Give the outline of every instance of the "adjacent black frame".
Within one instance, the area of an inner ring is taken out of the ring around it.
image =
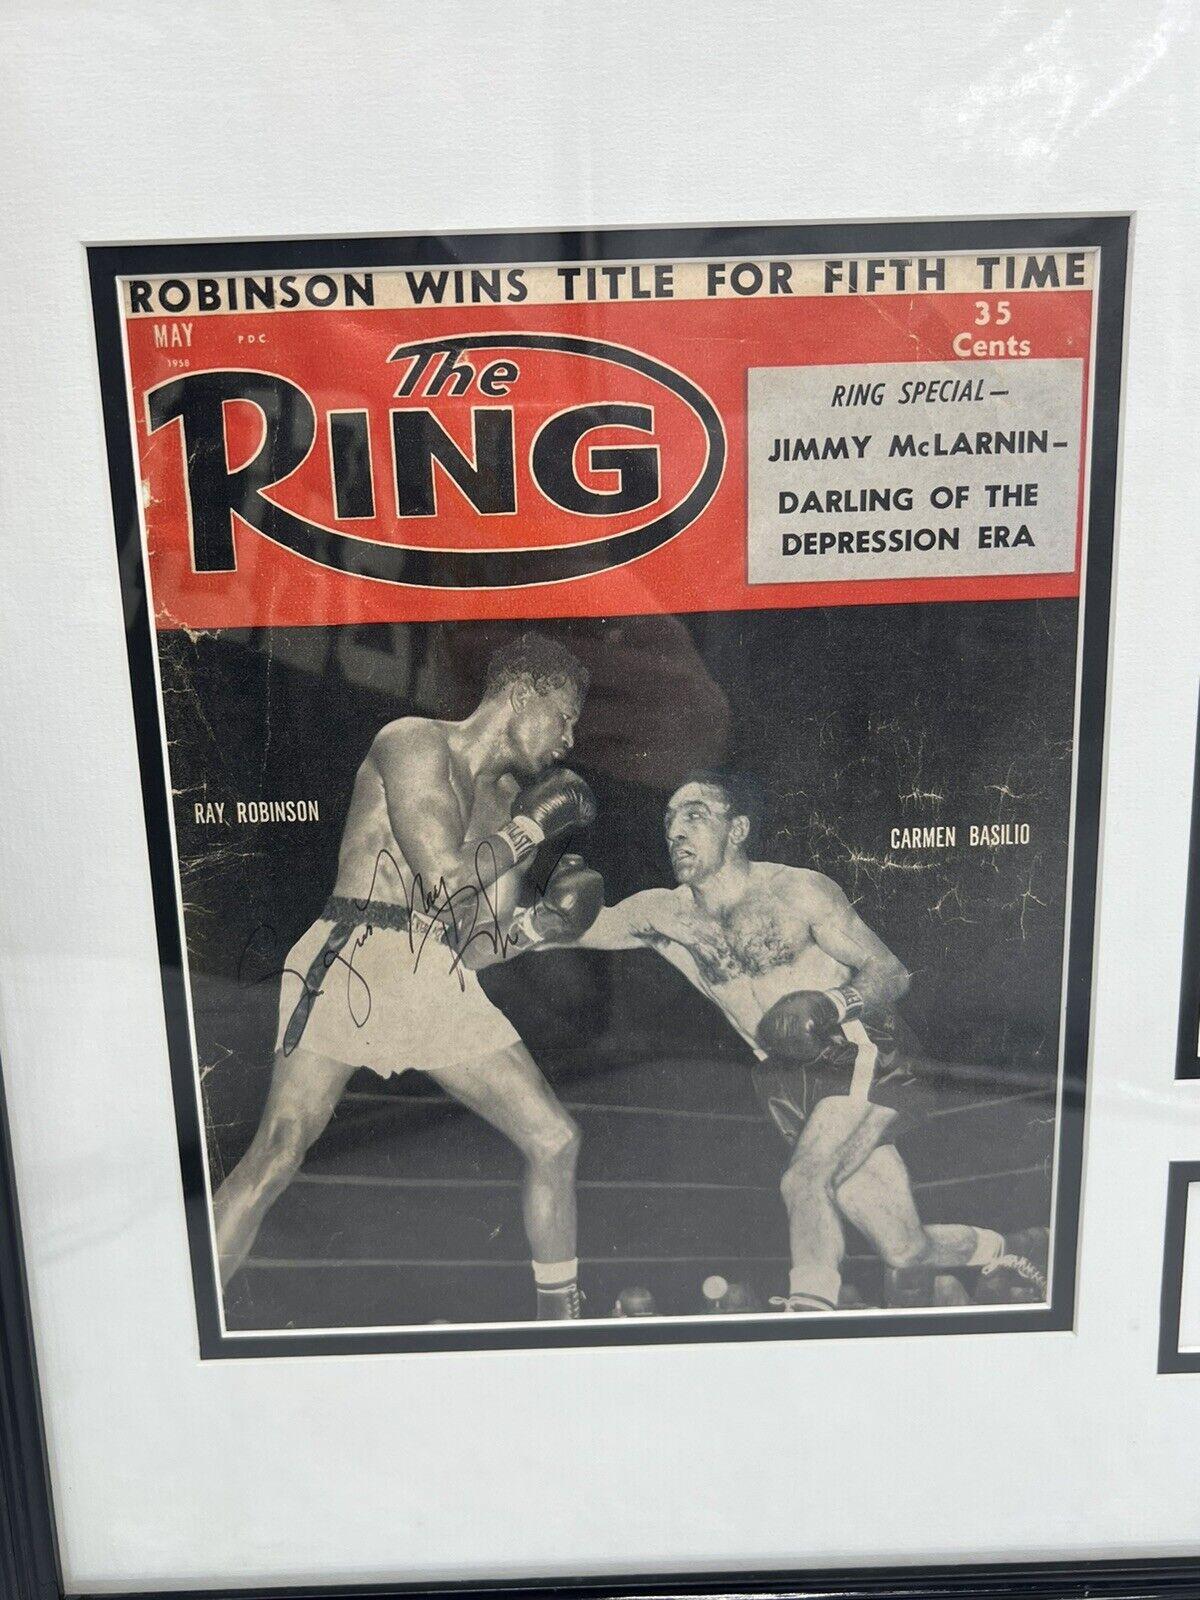
[[[1081,709],[1080,793],[1090,800],[1077,817],[1067,1038],[1076,1060],[1087,1060],[1105,687],[1129,215],[1085,218],[770,228],[772,250],[833,251],[960,249],[964,231],[979,248],[1102,246],[1101,306],[1105,339],[1097,347],[1090,514],[1093,545],[1087,589],[1084,679],[1092,686]],[[176,1600],[305,1600],[421,1595],[544,1600],[566,1592],[585,1600],[620,1595],[679,1600],[684,1596],[788,1596],[933,1600],[972,1596],[994,1600],[1132,1600],[1136,1597],[1200,1596],[1200,1559],[1031,1563],[718,1574],[471,1585],[337,1585],[171,1591]],[[56,1535],[6,1099],[0,1079],[0,1590],[14,1600],[66,1600]],[[563,254],[632,254],[703,253],[717,243],[747,255],[762,251],[760,228],[567,235],[471,236],[456,241],[360,240],[354,244],[355,265],[387,260],[402,245],[409,260],[437,260],[429,245],[462,250],[451,259],[525,259]],[[110,283],[117,272],[162,270],[217,261],[232,271],[286,266],[302,253],[307,265],[337,264],[344,241],[298,245],[96,247],[89,252],[101,358],[111,373],[116,310]],[[165,794],[143,761],[143,787],[154,867],[154,892],[169,1026],[182,1022],[182,995],[166,971],[175,925],[172,885],[163,881]],[[158,732],[148,665],[150,645],[144,593],[140,610],[127,618],[139,745]],[[104,394],[119,543],[134,492],[122,392]],[[1167,1243],[1182,1242],[1180,1200],[1200,1163],[1172,1167]],[[190,1213],[204,1199],[193,1183],[199,1146],[183,1151],[185,1200]],[[1081,1148],[1063,1152],[1064,1179],[1078,1188]],[[1074,1249],[1062,1249],[1068,1307],[1074,1299]],[[1076,1120],[1082,1129],[1082,1084]]]
[[[1180,1322],[1189,1188],[1194,1184],[1200,1184],[1200,1161],[1171,1162],[1168,1175],[1160,1317],[1158,1370],[1160,1374],[1175,1373],[1200,1373],[1200,1349],[1187,1351],[1180,1350]]]
[[[1176,1078],[1180,1080],[1200,1079],[1200,716],[1198,716],[1194,769],[1188,863],[1176,1060]]]

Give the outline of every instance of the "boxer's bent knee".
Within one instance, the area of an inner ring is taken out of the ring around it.
[[[833,1189],[834,1159],[807,1157],[804,1152],[798,1150],[782,1175],[780,1181],[780,1191],[786,1207],[809,1202],[815,1198],[825,1196],[832,1198]]]
[[[550,1164],[573,1167],[578,1157],[582,1136],[579,1127],[571,1118],[563,1116],[548,1126],[540,1129],[524,1144],[524,1154],[531,1160],[540,1164]]]
[[[931,1252],[931,1242],[923,1230],[919,1234],[900,1239],[882,1239],[877,1248],[886,1267],[898,1270],[913,1269],[928,1265]]]

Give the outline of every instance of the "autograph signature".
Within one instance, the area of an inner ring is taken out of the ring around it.
[[[419,872],[408,879],[394,855],[387,848],[378,851],[366,897],[352,897],[349,903],[366,919],[382,872],[390,866],[400,884],[402,899],[394,904],[404,912],[404,930],[416,973],[430,940],[449,948],[449,972],[458,976],[461,993],[467,987],[462,969],[467,951],[482,941],[486,953],[503,961],[518,941],[501,927],[500,912],[489,891],[501,874],[490,842],[483,839],[475,852],[473,880],[452,891],[443,877],[429,890]],[[355,1027],[365,1028],[372,1011],[372,995],[368,982],[355,963],[359,954],[376,930],[375,923],[347,920],[334,922],[328,937],[306,973],[285,964],[277,968],[278,934],[272,923],[259,924],[249,935],[238,962],[238,982],[248,987],[291,976],[300,981],[301,993],[284,1032],[281,1048],[285,1056],[298,1046],[310,1013],[335,967],[345,983],[345,1003]],[[542,897],[566,850],[562,850],[552,864],[544,882],[530,879],[536,894]],[[261,963],[267,963],[267,970],[252,970]],[[490,868],[489,881],[485,882],[485,868]]]

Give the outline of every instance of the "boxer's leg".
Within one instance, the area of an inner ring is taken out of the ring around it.
[[[964,1224],[921,1224],[906,1166],[894,1145],[879,1145],[859,1167],[835,1186],[838,1209],[873,1245],[888,1268],[981,1266],[998,1257],[1004,1245],[1000,1234]]]
[[[266,1107],[250,1147],[217,1191],[213,1207],[221,1285],[225,1287],[248,1255],[265,1214],[295,1176],[308,1149],[326,1127],[354,1069],[342,1063],[298,1047],[289,1053],[276,1052]]]
[[[524,1045],[519,1042],[485,1057],[429,1072],[442,1088],[505,1135],[525,1158],[524,1217],[538,1290],[539,1316],[578,1315],[575,1172],[580,1142],[579,1128],[558,1101]]]
[[[781,1181],[781,1190],[788,1215],[792,1265],[789,1283],[790,1310],[836,1308],[845,1245],[839,1210],[834,1198],[835,1186],[844,1172],[853,1172],[866,1160],[896,1117],[894,1111],[842,1096],[820,1099],[808,1116]]]

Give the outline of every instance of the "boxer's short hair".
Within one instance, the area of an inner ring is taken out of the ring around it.
[[[758,781],[749,774],[717,769],[692,769],[685,774],[680,787],[692,783],[705,785],[716,789],[722,794],[732,815],[745,816],[750,824],[745,847],[750,848],[759,840],[764,810],[764,797],[762,788]]]
[[[492,652],[487,666],[486,693],[489,697],[499,694],[516,682],[528,682],[539,693],[566,687],[573,689],[580,703],[584,701],[590,681],[589,671],[566,647],[547,635],[532,631],[527,631],[503,643]]]

